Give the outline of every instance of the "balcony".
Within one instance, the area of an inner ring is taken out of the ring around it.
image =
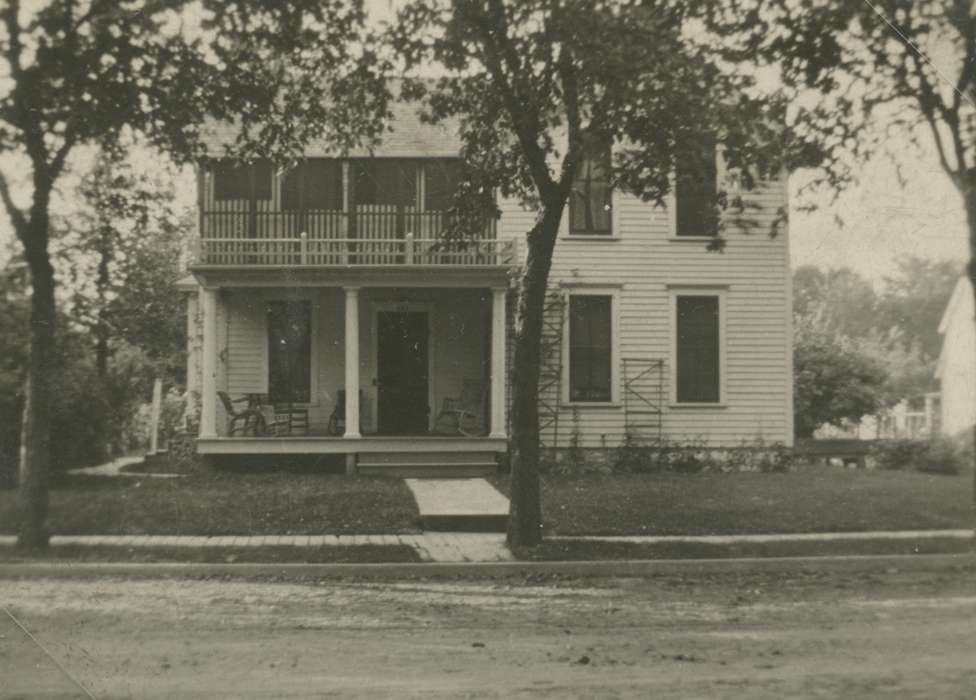
[[[275,268],[300,266],[309,268],[399,266],[406,267],[509,267],[518,264],[517,241],[496,239],[496,224],[493,220],[472,236],[450,240],[443,238],[446,217],[443,211],[420,212],[401,207],[358,207],[357,211],[313,210],[277,212],[257,211],[205,211],[200,216],[200,236],[194,243],[191,253],[191,266],[199,268]]]

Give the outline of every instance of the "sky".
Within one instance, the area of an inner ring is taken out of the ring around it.
[[[956,261],[961,265],[968,260],[967,226],[960,196],[938,164],[934,153],[922,152],[903,165],[904,189],[899,182],[895,167],[885,156],[879,156],[859,170],[859,184],[848,189],[835,200],[825,195],[804,199],[796,193],[806,178],[804,172],[791,176],[790,244],[793,267],[810,264],[826,268],[847,266],[876,282],[894,272],[897,259],[907,256]],[[803,201],[817,203],[818,209],[812,212],[800,211]]]
[[[827,195],[800,197],[797,190],[809,178],[803,173],[795,173],[790,180],[790,237],[792,266],[851,267],[876,283],[894,271],[898,258],[910,255],[929,258],[954,260],[962,264],[968,259],[967,232],[960,198],[937,162],[935,153],[904,148],[893,149],[905,154],[902,166],[907,181],[903,188],[895,173],[895,166],[883,155],[864,165],[859,172],[859,183],[846,191],[835,201]],[[372,22],[391,20],[397,0],[365,0]],[[4,263],[14,234],[5,213],[0,215],[0,264]],[[0,156],[0,169],[12,173],[10,156]],[[192,202],[193,183],[189,179],[184,188],[187,201]],[[800,206],[814,203],[818,209],[812,212],[803,211]]]

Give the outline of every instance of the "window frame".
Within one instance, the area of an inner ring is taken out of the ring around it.
[[[728,285],[695,286],[679,285],[668,285],[669,324],[670,332],[669,347],[668,394],[669,406],[673,408],[706,408],[725,408],[728,404],[727,381],[727,298],[729,289]],[[718,361],[719,365],[718,400],[713,402],[682,402],[678,400],[677,392],[678,368],[678,324],[677,301],[679,297],[696,297],[713,297],[718,298]]]
[[[721,232],[717,231],[715,235],[678,235],[677,208],[677,173],[673,168],[669,176],[670,190],[666,198],[666,208],[668,219],[668,241],[677,241],[706,242],[716,240]],[[724,154],[724,146],[720,139],[716,139],[715,150],[716,192],[720,193],[724,191],[730,196],[736,193],[728,181],[727,170]],[[719,226],[725,218],[725,213],[720,211],[718,220]]]
[[[561,383],[561,405],[567,407],[590,408],[614,408],[620,405],[619,379],[620,375],[620,302],[621,286],[592,286],[580,285],[565,288],[563,294],[562,372]],[[610,298],[610,335],[611,339],[610,358],[610,401],[580,401],[571,399],[570,372],[571,361],[570,354],[570,303],[573,296],[604,296]]]
[[[608,214],[608,224],[606,230],[595,231],[577,230],[574,225],[574,217],[573,194],[572,188],[567,202],[566,229],[565,238],[577,240],[611,240],[617,238],[616,225],[616,219],[614,215],[615,205],[615,189],[610,185],[608,173],[606,179],[607,192],[610,205],[610,210]],[[600,149],[600,156],[605,157],[608,171],[612,165],[613,151],[611,143]],[[572,185],[575,186],[578,179],[574,178]],[[592,159],[588,157],[584,160],[584,164]],[[597,150],[590,147],[589,151]]]
[[[262,300],[264,321],[265,347],[263,368],[265,392],[271,401],[271,347],[270,306],[274,303],[305,303],[309,305],[309,401],[293,401],[289,403],[300,406],[315,406],[319,405],[318,386],[319,381],[318,352],[318,346],[320,303],[314,295],[291,296],[268,295]]]

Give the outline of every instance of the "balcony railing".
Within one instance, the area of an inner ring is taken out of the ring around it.
[[[204,212],[201,217],[201,234],[192,251],[192,264],[211,266],[376,266],[397,265],[420,266],[510,266],[518,263],[516,242],[495,240],[496,226],[494,221],[487,223],[483,230],[459,240],[441,238],[447,224],[444,212],[419,212],[390,207],[371,207],[352,212],[334,211],[273,212]]]
[[[334,239],[314,239],[304,234],[296,238],[257,239],[249,238],[205,238],[197,240],[191,264],[207,266],[281,267],[288,266],[340,267],[349,266],[512,266],[518,263],[517,244],[515,240],[481,240],[449,241],[431,238],[415,238],[409,233],[405,238],[367,239],[338,238]]]

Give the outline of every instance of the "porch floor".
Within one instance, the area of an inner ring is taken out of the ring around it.
[[[420,436],[364,436],[360,438],[309,435],[286,437],[224,437],[200,438],[196,441],[199,454],[353,454],[418,452],[423,453],[492,452],[496,453],[505,452],[507,448],[507,439],[503,437],[475,437],[426,435]]]

